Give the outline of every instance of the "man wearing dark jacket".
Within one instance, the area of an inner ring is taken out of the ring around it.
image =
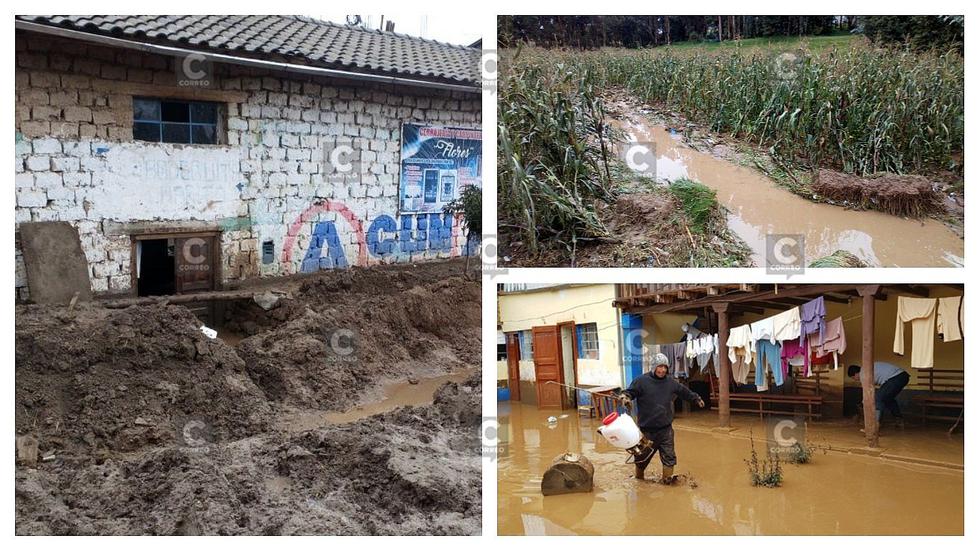
[[[635,403],[635,411],[638,426],[651,445],[651,452],[635,463],[635,475],[637,479],[643,479],[645,469],[658,451],[663,466],[662,483],[669,484],[673,482],[673,471],[677,461],[674,448],[673,413],[673,402],[676,395],[693,402],[703,408],[705,404],[700,396],[668,375],[668,361],[665,355],[658,353],[654,360],[654,369],[635,379],[627,390],[623,391],[627,401]]]

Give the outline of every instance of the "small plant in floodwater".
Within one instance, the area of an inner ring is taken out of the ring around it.
[[[791,449],[788,459],[790,463],[801,464],[806,464],[810,462],[812,457],[813,451],[809,446],[798,441]]]
[[[745,460],[748,466],[751,482],[753,486],[762,486],[773,488],[781,486],[783,478],[781,464],[778,455],[771,452],[767,452],[766,458],[760,461],[754,446],[754,440],[750,434],[751,455],[749,459]]]

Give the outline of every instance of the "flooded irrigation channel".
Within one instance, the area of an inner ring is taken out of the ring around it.
[[[683,143],[681,136],[637,114],[628,121],[613,121],[614,125],[626,133],[628,141],[652,144],[656,155],[656,180],[663,182],[685,178],[699,182],[716,191],[719,203],[728,210],[728,225],[752,250],[752,260],[758,266],[764,266],[764,247],[767,234],[804,235],[808,261],[832,254],[839,250],[848,251],[871,266],[893,267],[963,266],[964,241],[939,221],[932,219],[915,220],[873,211],[849,210],[838,206],[810,201],[782,188],[759,171],[699,151]]]
[[[750,455],[750,440],[726,434],[687,429],[675,423],[678,472],[696,483],[664,486],[655,481],[661,465],[656,457],[647,470],[647,481],[634,480],[632,465],[625,464],[626,453],[610,446],[595,431],[600,421],[577,416],[574,411],[562,413],[557,423],[548,424],[547,417],[557,413],[515,403],[502,403],[498,405],[501,445],[498,467],[498,534],[503,535],[701,535],[707,535],[964,534],[964,476],[961,470],[926,466],[855,454],[816,452],[808,465],[784,465],[784,481],[780,488],[751,487],[745,461]],[[540,479],[555,457],[567,451],[584,454],[595,466],[594,488],[592,492],[542,497]],[[756,439],[757,450],[765,445]]]

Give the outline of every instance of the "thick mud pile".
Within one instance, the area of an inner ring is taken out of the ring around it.
[[[831,200],[853,204],[863,208],[878,210],[900,216],[920,217],[945,211],[943,196],[935,188],[932,182],[923,176],[911,175],[880,174],[865,178],[830,170],[820,169],[816,174],[811,185],[813,191]]]
[[[16,470],[16,533],[21,534],[479,534],[481,510],[480,421],[480,375],[440,387],[430,405],[403,408],[344,424],[324,423],[311,430],[292,429],[282,421],[287,413],[347,409],[383,381],[476,367],[479,356],[479,283],[457,278],[457,262],[406,268],[381,268],[318,276],[294,282],[286,297],[267,310],[243,303],[228,312],[262,311],[245,321],[255,324],[252,335],[234,347],[201,334],[199,321],[182,306],[155,306],[110,310],[91,304],[74,309],[27,306],[17,308],[16,436],[38,439],[37,465],[21,461]],[[321,355],[324,331],[348,328],[355,333],[352,357],[329,363]]]
[[[418,281],[407,272],[399,271],[392,275],[393,281],[361,282],[357,285],[348,277],[318,279],[303,283],[294,298],[283,300],[265,312],[253,302],[234,316],[258,327],[266,326],[270,329],[242,341],[237,348],[249,373],[270,399],[293,406],[342,411],[354,405],[360,392],[383,377],[410,378],[457,371],[479,363],[480,310],[470,306],[480,302],[480,286],[455,275],[429,282]]]
[[[48,452],[102,451],[129,452],[151,445],[176,445],[186,424],[207,423],[215,440],[229,440],[265,430],[272,412],[261,390],[251,380],[240,357],[222,341],[207,338],[198,328],[202,325],[187,309],[177,306],[156,306],[111,310],[88,305],[69,312],[59,307],[18,307],[16,321],[16,427],[18,434],[31,434],[39,439],[41,456]]]

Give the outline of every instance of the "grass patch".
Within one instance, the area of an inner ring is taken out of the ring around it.
[[[728,40],[721,42],[715,41],[691,41],[679,42],[657,48],[666,52],[673,50],[688,51],[698,49],[713,52],[722,52],[728,50],[748,50],[755,49],[782,52],[800,49],[807,49],[814,52],[818,52],[836,48],[848,48],[862,45],[866,40],[863,36],[849,33],[836,33],[831,35],[801,37],[797,36],[762,37],[734,41]]]
[[[670,192],[679,200],[692,231],[702,235],[708,232],[713,215],[719,208],[715,191],[700,183],[685,179],[672,182],[669,186]]]

